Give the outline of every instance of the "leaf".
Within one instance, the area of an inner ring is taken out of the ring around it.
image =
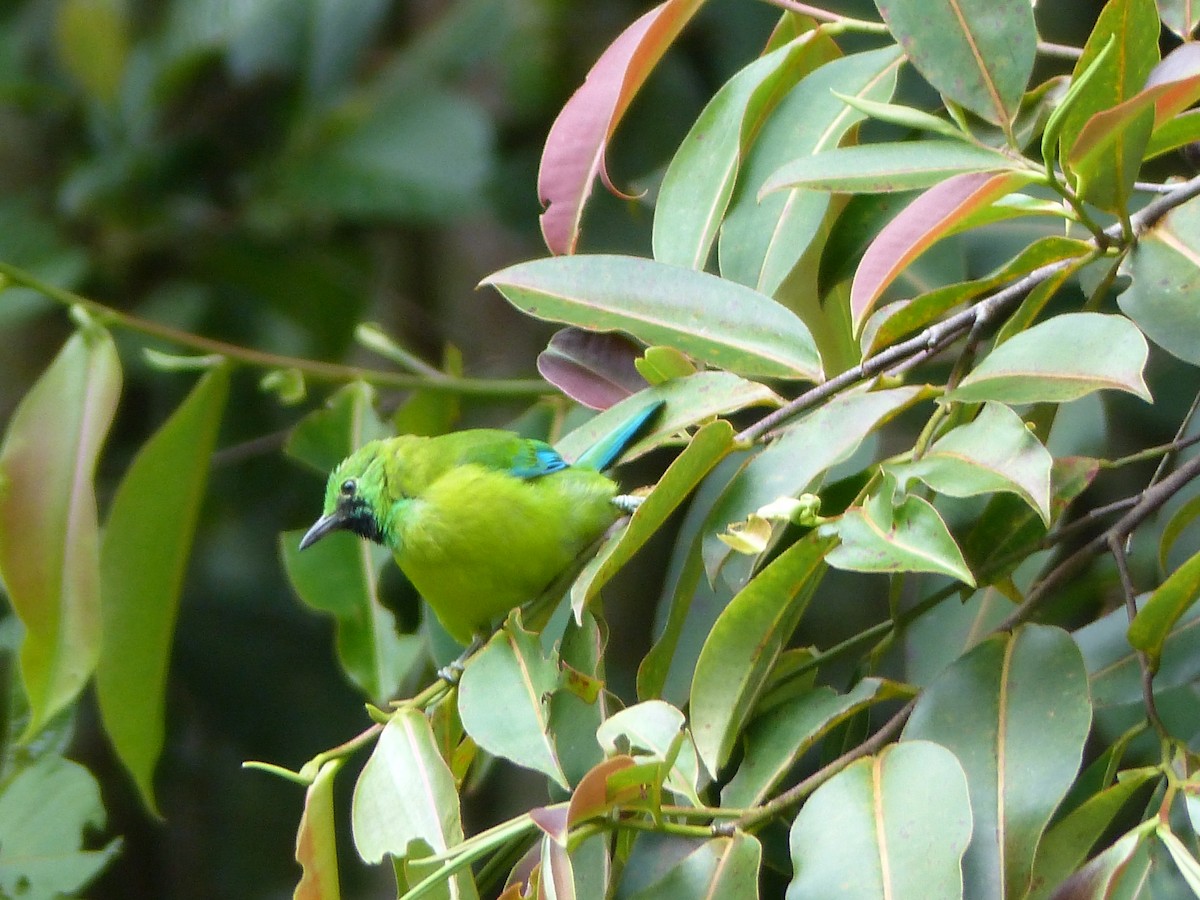
[[[1167,849],[1184,881],[1191,890],[1194,896],[1200,897],[1200,864],[1184,844],[1170,829],[1167,824],[1160,824],[1156,831],[1156,835]]]
[[[1034,66],[1037,36],[1031,6],[1023,0],[938,0],[919,4],[893,0],[876,0],[876,6],[891,32],[921,75],[947,98],[1006,130],[1014,119]]]
[[[546,210],[540,215],[542,234],[552,254],[573,254],[579,237],[583,208],[598,173],[608,183],[604,157],[607,144],[633,98],[660,58],[701,4],[699,0],[666,0],[633,22],[607,48],[588,73],[584,83],[565,104],[550,129],[542,155],[538,179],[538,194]]]
[[[56,8],[55,33],[57,54],[65,69],[92,99],[102,104],[114,103],[118,97],[130,52],[130,32],[131,16],[125,4],[117,0],[65,0]]]
[[[355,785],[351,815],[353,837],[356,849],[365,862],[377,865],[387,854],[398,860],[410,858],[412,842],[421,841],[435,853],[441,853],[463,840],[459,802],[452,775],[438,751],[432,730],[424,715],[410,707],[400,707],[388,720]]]
[[[653,256],[660,262],[704,270],[734,189],[735,180],[746,152],[781,98],[807,73],[830,58],[836,51],[829,36],[813,28],[743,68],[720,88],[698,117],[666,169],[656,202],[653,229]]]
[[[558,684],[558,668],[555,661],[544,656],[538,635],[525,630],[521,624],[519,611],[513,611],[505,624],[467,664],[460,680],[458,706],[464,729],[481,748],[545,775],[565,789],[568,785],[560,764],[548,726],[548,701]]]
[[[965,768],[974,819],[974,835],[963,861],[964,896],[983,899],[1023,896],[1030,883],[1036,848],[1053,812],[1075,778],[1092,719],[1084,662],[1066,632],[1048,626],[1026,625],[1012,633],[988,638],[948,667],[922,693],[904,731],[903,739],[932,740],[952,751]]]
[[[941,437],[915,462],[888,467],[888,471],[902,482],[906,478],[919,478],[936,491],[947,496],[964,497],[999,491],[1009,491],[1019,496],[1038,512],[1048,527],[1050,521],[1051,479],[1052,457],[1016,413],[1002,404],[986,403],[973,421],[952,430]]]
[[[1144,845],[1144,833],[1142,829],[1135,828],[1089,862],[1059,886],[1051,896],[1051,900],[1107,900],[1112,897],[1118,884],[1124,884],[1123,876],[1127,870],[1132,871],[1138,868],[1135,858]],[[1148,864],[1147,858],[1141,868],[1143,877]],[[1135,883],[1142,879],[1134,878]]]
[[[701,776],[694,744],[687,732],[683,713],[661,700],[651,700],[639,703],[615,713],[598,728],[596,738],[609,754],[629,752],[637,756],[639,751],[665,762],[673,751],[677,753],[663,784],[695,807],[703,806],[697,793],[701,785]],[[679,737],[681,731],[684,736],[677,752],[672,750]]]
[[[1179,537],[1186,531],[1200,513],[1200,495],[1195,495],[1174,510],[1167,522],[1163,527],[1159,543],[1158,560],[1159,568],[1165,571],[1168,567],[1168,560],[1170,553]]]
[[[773,173],[762,186],[760,196],[782,189],[799,188],[836,192],[890,192],[929,187],[953,175],[968,172],[982,172],[1016,168],[1014,161],[998,151],[959,140],[919,140],[914,141],[839,147],[788,163]]]
[[[550,700],[548,727],[553,737],[556,755],[570,784],[577,785],[603,760],[603,751],[596,738],[596,730],[611,712],[611,703],[604,691],[604,653],[607,641],[607,630],[602,628],[591,613],[585,611],[581,625],[569,619],[559,645],[560,684]]]
[[[76,896],[117,856],[121,841],[115,838],[100,850],[81,850],[86,832],[105,827],[105,814],[97,781],[87,769],[75,762],[50,754],[20,770],[0,789],[0,832],[4,837],[0,847],[0,895],[7,897],[56,898],[68,895]]]
[[[1173,355],[1193,365],[1200,364],[1200,263],[1200,240],[1197,236],[1200,225],[1200,200],[1194,199],[1173,209],[1140,239],[1130,251],[1122,270],[1132,278],[1131,284],[1118,298],[1118,306],[1150,339]]]
[[[179,602],[212,456],[228,392],[228,370],[222,367],[205,375],[175,412],[141,448],[115,492],[103,535],[100,554],[103,641],[96,671],[97,698],[104,727],[123,766],[131,774],[146,808],[158,815],[153,788],[153,773],[164,742],[167,676]]]
[[[1152,398],[1142,377],[1149,351],[1145,339],[1133,323],[1121,316],[1092,313],[1068,313],[1051,318],[1013,337],[994,349],[947,395],[947,399],[960,402],[997,401],[1012,404],[1043,402],[1067,402],[1101,389],[1123,390],[1150,402]]]
[[[831,542],[811,532],[784,551],[752,579],[722,611],[704,643],[696,664],[691,691],[691,723],[697,750],[708,771],[715,776],[727,762],[741,728],[750,716],[779,654],[787,644],[825,569],[823,557]]]
[[[294,893],[294,900],[339,900],[340,896],[333,800],[334,779],[345,759],[333,759],[323,764],[306,791],[304,807],[297,832],[295,858],[304,871]]]
[[[820,236],[831,201],[827,193],[800,190],[775,193],[759,200],[762,185],[781,165],[836,147],[865,115],[835,96],[832,90],[867,99],[890,100],[900,60],[896,47],[888,47],[831,61],[808,75],[782,99],[761,130],[739,175],[737,186],[720,233],[719,262],[722,276],[773,296],[808,249]]]
[[[721,805],[734,808],[750,808],[762,802],[768,794],[809,751],[834,728],[876,703],[910,696],[911,692],[899,683],[873,677],[861,679],[847,694],[839,694],[827,686],[817,687],[758,716],[745,728],[743,740],[743,759],[736,773],[721,792]]]
[[[599,591],[660,528],[718,462],[733,449],[733,428],[727,421],[718,420],[703,427],[693,438],[685,449],[670,465],[652,491],[634,512],[627,526],[613,539],[609,540],[587,564],[571,588],[571,605],[578,619],[586,605]]]
[[[875,756],[857,760],[817,789],[801,809],[791,827],[789,840],[794,873],[787,892],[788,900],[810,897],[837,897],[846,900],[949,898],[963,896],[960,863],[971,836],[972,813],[962,767],[951,752],[935,744],[921,741],[890,745]]]
[[[856,332],[861,331],[862,325],[883,292],[913,260],[938,240],[954,230],[964,216],[983,208],[1037,178],[1031,173],[1014,171],[997,173],[967,173],[954,176],[924,192],[886,225],[867,248],[855,273],[851,289],[851,306]]]
[[[570,327],[554,333],[545,351],[538,354],[537,363],[538,372],[569,397],[593,409],[604,409],[648,386],[647,381],[637,371],[635,363],[641,351],[633,342],[617,334],[589,332],[578,328]]]
[[[647,343],[667,345],[712,365],[743,375],[759,375],[820,381],[822,376],[820,359],[809,330],[793,313],[767,296],[709,274],[634,257],[591,255],[537,260],[503,269],[480,282],[495,287],[516,307],[536,317],[592,329],[625,331]]]
[[[912,386],[875,391],[847,392],[832,399],[783,431],[782,435],[749,461],[728,486],[714,505],[706,523],[703,544],[704,564],[710,580],[714,580],[733,551],[715,536],[730,524],[743,520],[767,504],[781,497],[794,497],[809,489],[825,471],[853,455],[866,436],[924,396],[923,388]]]
[[[1104,68],[1117,51],[1115,36],[1109,35],[1107,40],[1099,50],[1090,56],[1087,65],[1081,68],[1077,66],[1067,91],[1048,118],[1041,139],[1041,151],[1043,160],[1049,169],[1054,165],[1057,147],[1063,128],[1068,116],[1088,96],[1090,83],[1100,78]]]
[[[675,440],[680,431],[703,423],[715,416],[725,415],[752,406],[778,406],[783,403],[776,394],[764,385],[748,381],[728,372],[702,372],[669,381],[645,391],[598,414],[556,442],[555,446],[564,459],[572,462],[602,437],[611,433],[648,403],[661,400],[667,404],[651,421],[643,434],[626,451],[620,459],[626,462],[640,457],[654,449]]]
[[[1194,109],[1181,114],[1169,120],[1153,132],[1144,152],[1145,161],[1186,146],[1200,140],[1200,109]]]
[[[1158,669],[1164,643],[1174,630],[1181,617],[1190,609],[1200,595],[1200,553],[1193,556],[1171,574],[1150,596],[1140,607],[1129,627],[1128,634],[1130,645],[1146,653],[1152,673]]]
[[[917,496],[905,495],[899,505],[894,505],[891,490],[885,488],[861,507],[853,507],[836,520],[821,527],[822,533],[840,538],[840,543],[825,557],[829,565],[844,570],[879,573],[892,572],[930,572],[948,575],[974,587],[975,581],[942,518],[931,504]]]
[[[285,441],[284,450],[292,458],[316,470],[324,477],[352,452],[368,441],[388,436],[388,431],[374,410],[375,391],[367,382],[356,381],[346,385],[333,394],[326,402],[324,408],[308,414],[290,431]]]
[[[1157,0],[1158,13],[1163,24],[1181,38],[1186,38],[1193,33],[1200,21],[1200,6],[1192,0]]]
[[[738,900],[759,900],[758,883],[762,849],[758,839],[738,830],[732,836],[713,838],[702,843],[666,869],[665,873],[651,884],[632,892],[621,891],[620,896],[629,900],[669,900],[698,897]],[[654,875],[663,870],[657,867],[650,870]]]
[[[21,674],[30,705],[30,717],[23,739],[32,738],[53,716],[73,701],[90,677],[99,655],[101,636],[99,538],[93,480],[98,455],[115,412],[121,381],[120,363],[109,333],[90,324],[73,335],[20,403],[10,420],[0,451],[0,573],[13,608],[24,628],[20,657]]]

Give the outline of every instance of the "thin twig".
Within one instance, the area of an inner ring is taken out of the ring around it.
[[[1129,570],[1124,537],[1111,531],[1108,535],[1108,544],[1115,561],[1122,587],[1128,618],[1131,624],[1137,613],[1136,592]],[[1165,738],[1167,734],[1157,710],[1153,689],[1153,673],[1147,653],[1139,649],[1135,649],[1141,675],[1143,698],[1147,719],[1159,734]]]

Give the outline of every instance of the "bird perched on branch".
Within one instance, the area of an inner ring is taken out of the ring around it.
[[[398,565],[454,638],[464,644],[487,631],[495,619],[540,595],[586,551],[633,503],[631,498],[617,497],[617,483],[602,473],[628,447],[663,403],[651,404],[583,454],[574,464],[568,464],[549,444],[502,430],[473,429],[435,437],[401,436],[369,442],[337,465],[327,483],[323,514],[300,540],[301,551],[334,531],[347,530],[391,549]]]

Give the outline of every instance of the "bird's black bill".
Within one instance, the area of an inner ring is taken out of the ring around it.
[[[346,529],[349,524],[346,518],[340,512],[336,511],[320,518],[314,523],[301,539],[298,549],[303,550],[334,531]]]

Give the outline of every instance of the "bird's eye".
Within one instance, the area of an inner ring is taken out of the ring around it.
[[[341,494],[348,497],[354,495],[356,491],[356,481],[353,479],[347,479],[341,484],[340,489]]]

